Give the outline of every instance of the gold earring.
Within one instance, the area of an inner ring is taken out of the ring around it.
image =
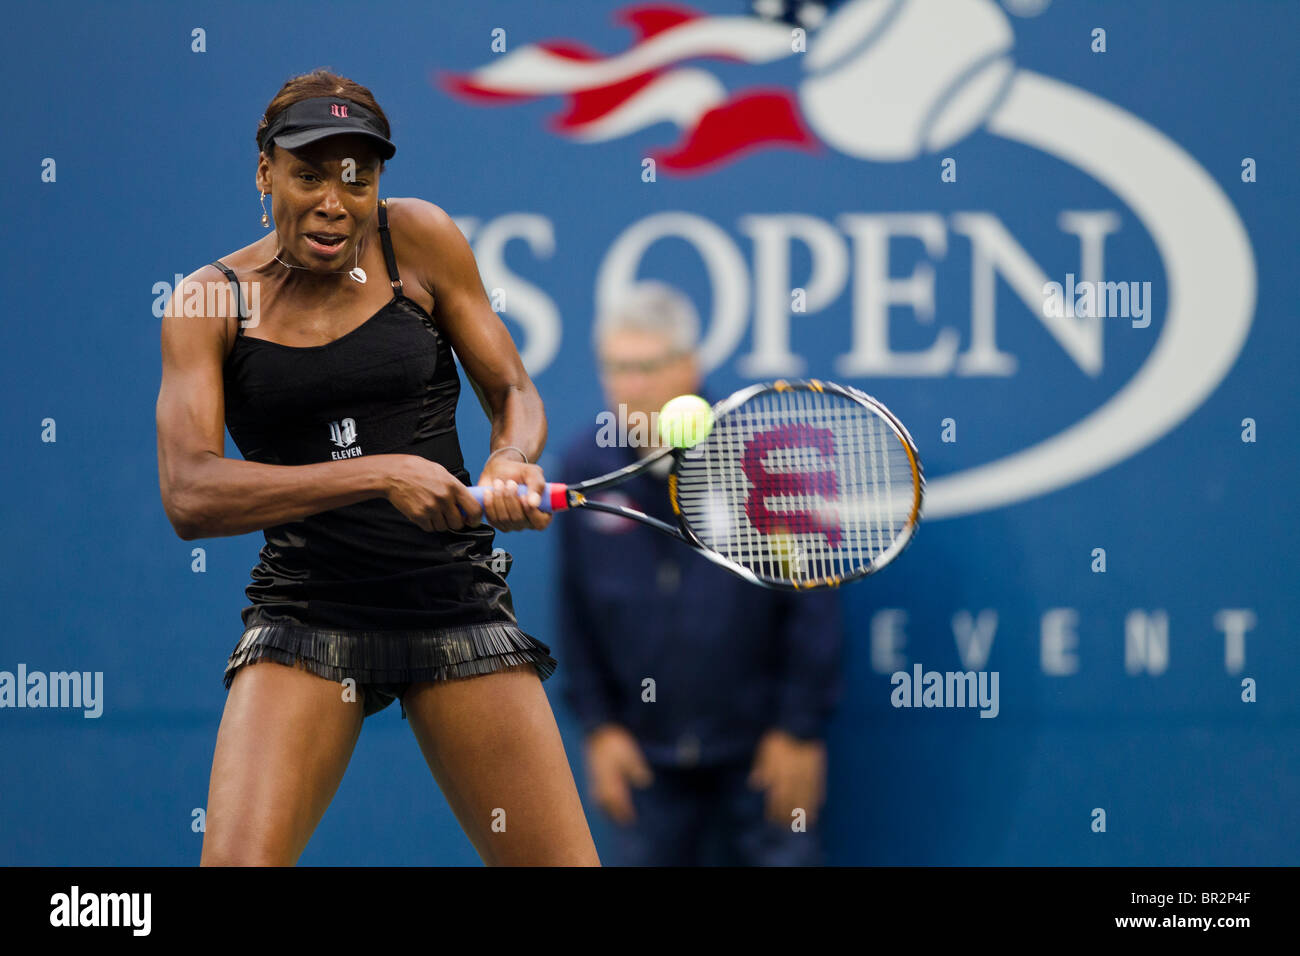
[[[270,224],[269,219],[264,202],[265,193],[259,193],[262,210],[261,224],[265,228],[269,228]]]

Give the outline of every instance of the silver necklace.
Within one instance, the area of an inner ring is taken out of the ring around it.
[[[355,281],[361,284],[365,284],[367,280],[367,276],[365,271],[359,267],[359,261],[360,241],[356,250],[356,264],[352,270],[332,270],[330,274],[347,274]],[[303,269],[309,271],[316,271],[311,270],[307,267],[295,265],[285,262],[276,255],[273,257],[283,265],[289,268]]]

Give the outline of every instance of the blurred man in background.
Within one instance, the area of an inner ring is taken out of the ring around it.
[[[611,861],[627,865],[816,865],[825,862],[817,820],[826,787],[826,724],[839,697],[843,615],[838,591],[784,593],[752,585],[654,530],[619,516],[584,510],[556,524],[561,541],[559,610],[566,697],[584,729],[589,796],[617,825]],[[634,424],[679,394],[699,394],[712,404],[723,397],[704,391],[696,355],[700,321],[688,298],[664,284],[641,283],[618,307],[597,317],[595,343],[608,410]],[[614,471],[657,449],[658,435],[631,427],[623,447],[593,425],[569,445],[559,473],[575,480]],[[669,460],[663,466],[589,497],[627,505],[674,525],[666,484]]]

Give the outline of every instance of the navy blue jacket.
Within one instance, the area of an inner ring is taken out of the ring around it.
[[[586,733],[605,721],[621,724],[634,733],[651,765],[707,765],[749,759],[761,734],[777,727],[803,739],[821,738],[842,690],[840,670],[845,621],[838,590],[787,592],[760,588],[713,564],[690,547],[632,520],[581,508],[554,521],[560,540],[558,612],[564,695]],[[634,448],[598,447],[594,428],[578,436],[565,450],[560,470],[549,478],[573,483],[610,472],[638,460]],[[621,484],[590,495],[630,506],[677,526],[668,500],[666,479],[646,471]],[[655,702],[643,702],[643,681],[653,678]]]

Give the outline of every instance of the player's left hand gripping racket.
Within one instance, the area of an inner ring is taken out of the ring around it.
[[[640,521],[701,551],[708,559],[763,587],[789,589],[829,587],[874,573],[896,558],[912,539],[920,519],[924,480],[918,453],[906,429],[882,403],[857,389],[815,379],[748,386],[714,406],[714,424],[704,440],[688,449],[666,447],[625,468],[578,484],[548,483],[538,510],[596,509]],[[619,484],[666,456],[674,458],[667,488],[678,527],[631,508],[589,499],[587,492]],[[470,491],[481,504],[483,488],[471,485]],[[530,492],[522,484],[517,491],[522,496]]]

